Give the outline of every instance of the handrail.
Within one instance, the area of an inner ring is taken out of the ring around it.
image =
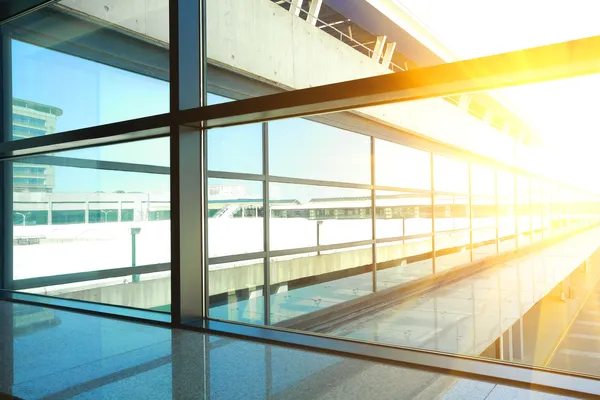
[[[118,278],[135,274],[138,275],[160,272],[171,271],[171,262],[131,267],[126,267],[102,270],[89,271],[57,275],[14,280],[11,290],[21,290],[83,282],[112,278]]]

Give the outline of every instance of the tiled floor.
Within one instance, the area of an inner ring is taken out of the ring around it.
[[[188,331],[176,330],[51,309],[0,301],[0,392],[27,399],[121,399],[194,399],[199,398],[222,399],[435,399],[470,399],[541,398],[556,399],[560,397],[474,381],[453,378],[420,370],[269,345]]]

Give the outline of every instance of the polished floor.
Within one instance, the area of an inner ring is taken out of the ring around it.
[[[222,399],[464,399],[559,399],[563,397],[488,383],[455,378],[421,370],[229,338],[190,331],[176,330],[36,306],[0,301],[0,350],[2,354],[0,370],[0,393],[26,399],[195,399],[199,398]]]

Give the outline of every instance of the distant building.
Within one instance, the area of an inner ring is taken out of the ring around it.
[[[15,98],[13,100],[12,134],[14,140],[37,137],[55,133],[56,129],[57,117],[62,115],[63,111],[60,108]],[[54,167],[46,165],[42,165],[30,163],[16,162],[13,167],[13,192],[52,192],[54,185]]]

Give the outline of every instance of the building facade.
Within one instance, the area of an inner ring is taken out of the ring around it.
[[[13,140],[17,140],[37,137],[55,133],[57,129],[57,118],[63,114],[62,110],[56,107],[42,104],[22,99],[14,98],[12,108],[13,115],[12,120],[12,134]],[[46,165],[41,165],[20,162],[13,165],[13,192],[53,192],[55,175],[54,167]]]

